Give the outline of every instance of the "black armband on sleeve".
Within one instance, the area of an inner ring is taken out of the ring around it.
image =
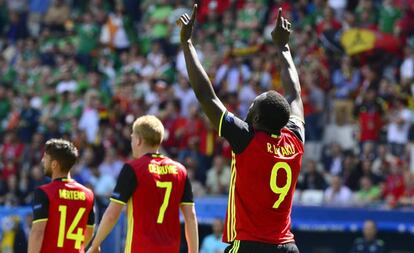
[[[136,188],[138,183],[136,177],[135,173],[130,165],[126,164],[125,164],[122,169],[118,177],[116,185],[110,199],[115,202],[125,205],[128,201],[132,195]]]
[[[183,195],[181,200],[181,204],[193,204],[194,202],[193,194],[192,190],[192,186],[190,181],[187,175],[186,180]]]
[[[49,209],[49,200],[47,195],[44,191],[39,188],[37,188],[34,193],[33,204],[32,203],[33,215],[33,223],[39,222],[41,221],[45,221],[48,219]]]
[[[95,224],[95,200],[94,203],[88,217],[87,225],[90,226],[96,225]]]
[[[305,138],[305,134],[303,128],[302,128],[295,123],[294,121],[290,120],[289,120],[286,126],[286,128],[287,128],[293,132],[300,140],[300,141],[304,142]]]
[[[227,140],[230,144],[234,153],[239,153],[243,152],[246,147],[248,146],[254,135],[253,130],[248,124],[248,123],[240,119],[227,111],[223,113],[220,121],[219,130],[219,135]]]

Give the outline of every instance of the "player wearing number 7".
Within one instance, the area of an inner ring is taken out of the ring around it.
[[[198,238],[197,223],[194,206],[191,185],[184,166],[158,153],[159,147],[163,138],[164,128],[161,122],[155,116],[142,116],[135,121],[132,127],[131,144],[134,159],[126,163],[121,171],[111,198],[111,202],[104,214],[95,238],[88,253],[98,252],[99,246],[115,225],[124,206],[127,205],[128,227],[125,249],[125,253],[179,253],[180,243],[180,230],[179,209],[181,208],[185,223],[185,232],[189,253],[198,253]]]
[[[45,151],[42,159],[45,175],[52,177],[52,182],[41,186],[34,192],[32,229],[30,233],[28,253],[84,253],[85,249],[92,237],[94,228],[95,217],[93,208],[94,202],[94,196],[91,190],[88,189],[70,178],[70,169],[75,163],[78,157],[78,151],[74,145],[68,141],[60,139],[51,139],[45,143]]]
[[[301,90],[298,75],[291,56],[288,42],[291,31],[289,22],[283,18],[280,9],[276,25],[272,33],[272,37],[280,59],[282,63],[280,68],[286,98],[275,91],[268,91],[256,97],[250,108],[246,119],[242,120],[228,112],[216,95],[209,79],[199,61],[191,40],[193,25],[196,19],[197,5],[194,5],[192,16],[185,14],[181,16],[177,23],[181,28],[180,37],[190,82],[202,108],[220,135],[229,141],[233,151],[231,167],[231,178],[226,223],[224,229],[223,240],[231,244],[225,252],[238,253],[267,252],[290,253],[298,252],[293,235],[290,230],[291,222],[290,216],[294,191],[301,166],[303,152],[304,128],[303,106],[300,95]]]

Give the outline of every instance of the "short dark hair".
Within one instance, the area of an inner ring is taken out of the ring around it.
[[[72,167],[76,162],[78,158],[78,151],[74,144],[66,140],[62,139],[51,139],[46,142],[45,147],[45,153],[48,154],[51,158],[51,160],[55,160],[59,163],[60,167],[63,172],[69,172]]]
[[[275,91],[269,91],[265,93],[265,97],[258,101],[257,109],[258,121],[258,125],[275,134],[279,134],[280,130],[287,124],[290,116],[290,106],[285,98],[279,93]]]

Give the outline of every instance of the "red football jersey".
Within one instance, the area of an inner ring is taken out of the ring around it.
[[[127,205],[128,227],[125,253],[178,253],[180,246],[180,230],[179,209],[180,205],[185,204],[193,205],[193,200],[191,187],[186,170],[183,165],[168,158],[157,154],[147,154],[140,158],[129,162],[125,164],[118,178],[118,182],[110,200]]]
[[[91,190],[71,179],[61,178],[63,179],[57,179],[50,183],[39,187],[35,194],[35,198],[33,207],[34,213],[34,223],[41,221],[47,220],[46,228],[42,245],[41,253],[81,253],[85,252],[85,235],[87,225],[94,225],[94,214],[93,210],[94,200],[94,196]]]
[[[247,123],[226,112],[220,128],[220,134],[230,142],[234,151],[232,156],[231,173],[228,206],[223,236],[223,241],[230,242],[237,240],[245,240],[275,244],[280,244],[294,241],[294,237],[290,230],[291,222],[290,217],[294,193],[298,176],[300,171],[304,148],[302,143],[303,138],[299,128],[291,121],[281,130],[280,135],[271,135],[261,131],[256,131],[250,128]]]

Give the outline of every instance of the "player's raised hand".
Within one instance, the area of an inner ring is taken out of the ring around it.
[[[198,8],[197,4],[194,4],[192,13],[191,17],[186,13],[182,15],[181,16],[176,22],[177,25],[181,27],[180,37],[181,43],[189,41],[191,39],[193,28],[194,23],[195,23],[197,12],[197,8]]]
[[[276,46],[280,47],[284,47],[289,41],[289,37],[291,33],[291,23],[286,19],[282,17],[282,8],[279,8],[278,13],[276,24],[271,34],[272,35],[272,39]]]

